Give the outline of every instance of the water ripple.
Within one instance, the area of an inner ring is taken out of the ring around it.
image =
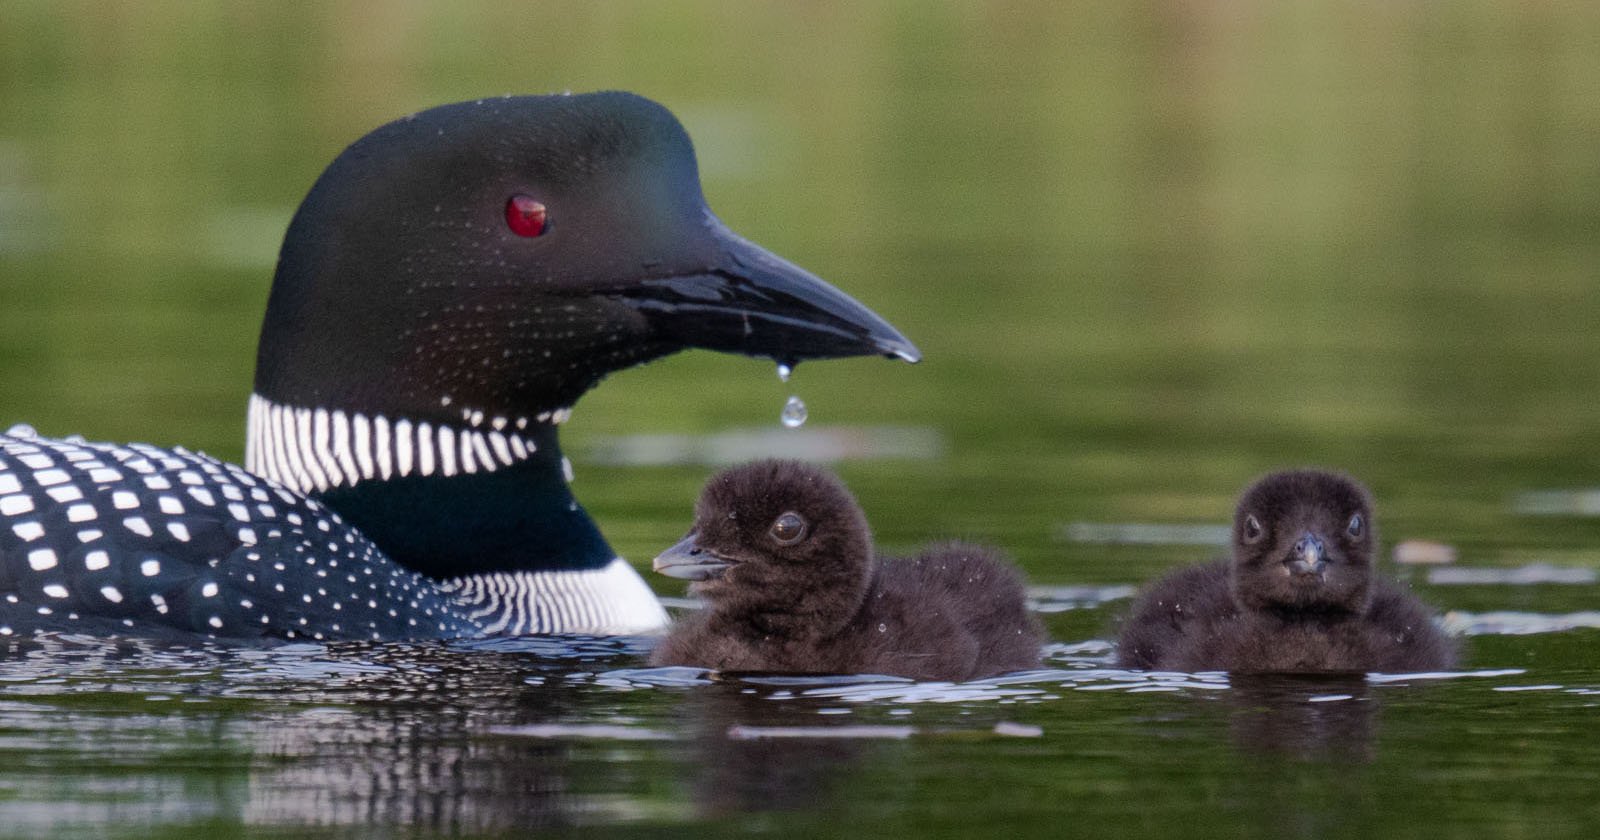
[[[618,669],[597,675],[591,684],[627,691],[649,688],[679,688],[732,682],[761,692],[766,700],[785,700],[799,698],[835,700],[847,704],[881,703],[918,704],[1039,702],[1059,698],[1058,690],[1143,692],[1227,689],[1226,675],[1219,673],[1184,674],[1173,672],[1144,672],[1102,667],[1054,668],[1032,670],[965,682],[923,681],[876,675],[814,675],[722,674],[704,669],[675,667],[667,668]]]
[[[1467,636],[1488,635],[1526,635],[1563,632],[1578,629],[1600,629],[1600,611],[1591,610],[1560,614],[1514,611],[1492,611],[1477,613],[1462,611],[1452,611],[1444,616],[1441,623],[1448,632]]]
[[[1430,569],[1428,573],[1428,583],[1434,585],[1505,585],[1522,586],[1544,584],[1585,585],[1600,582],[1600,572],[1593,568],[1555,565],[1546,563],[1534,563],[1514,568],[1477,567],[1445,567]]]

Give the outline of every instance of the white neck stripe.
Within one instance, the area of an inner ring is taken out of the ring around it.
[[[522,418],[471,417],[482,421],[479,427],[463,428],[335,410],[279,405],[253,394],[249,403],[246,466],[249,471],[306,493],[373,480],[414,475],[454,476],[460,472],[490,472],[527,460],[538,450],[534,439],[518,434],[534,423]],[[647,585],[629,564],[619,558],[598,569],[500,572],[468,576],[438,583],[490,634],[569,633],[622,634],[661,632],[670,621]],[[565,420],[568,410],[541,414],[534,422],[545,424]],[[570,465],[563,460],[563,469],[570,482]]]
[[[439,584],[462,604],[487,635],[515,635],[559,633],[627,634],[660,632],[670,621],[649,588],[627,562],[618,558],[600,569],[496,572],[454,579]]]
[[[539,448],[534,440],[507,428],[527,429],[528,421],[473,414],[489,428],[460,428],[339,410],[280,405],[254,394],[249,401],[246,469],[302,492],[319,492],[368,480],[415,475],[451,477],[460,474],[491,472],[528,460]],[[540,416],[539,423],[565,419],[565,411]]]

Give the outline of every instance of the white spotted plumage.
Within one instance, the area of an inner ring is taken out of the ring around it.
[[[432,619],[429,635],[474,636],[481,630],[435,583],[395,564],[316,501],[268,484],[240,469],[204,455],[137,444],[127,446],[47,439],[21,428],[0,437],[0,487],[13,488],[0,505],[0,543],[0,625],[12,630],[94,630],[113,622],[119,630],[164,627],[215,636],[278,636],[284,638],[393,638],[402,625],[380,607],[400,602],[421,603]],[[300,592],[298,567],[271,558],[292,555],[313,571],[359,564],[368,569],[359,586],[320,588],[303,609],[283,609],[273,595]],[[88,527],[113,511],[112,528]],[[314,526],[284,525],[285,513]],[[246,497],[262,499],[254,510],[246,506]],[[339,531],[336,543],[325,537]]]
[[[13,632],[80,629],[125,632],[161,626],[216,637],[274,636],[289,639],[444,637],[557,632],[649,632],[665,622],[660,607],[629,565],[618,558],[600,569],[499,573],[436,582],[398,565],[321,503],[235,466],[187,450],[49,439],[22,428],[0,436],[0,628]],[[471,460],[480,470],[502,467],[519,441],[531,454],[533,441],[507,435],[503,444],[490,434],[415,424],[407,438],[416,450],[365,451],[367,446],[397,440],[401,423],[327,414],[322,426],[314,415],[265,406],[251,414],[251,428],[267,435],[249,442],[252,455],[281,466],[299,463],[289,474],[309,476],[320,465],[347,480],[373,479],[386,461],[399,474],[426,466],[434,456],[440,469]],[[302,438],[272,437],[270,429],[328,429],[322,452]],[[453,449],[435,445],[454,436]]]

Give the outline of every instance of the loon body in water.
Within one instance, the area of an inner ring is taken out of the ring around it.
[[[731,468],[709,479],[697,504],[691,533],[654,560],[656,572],[695,581],[690,587],[707,602],[703,612],[678,624],[651,654],[655,665],[692,665],[721,670],[844,674],[867,673],[936,680],[965,680],[1039,667],[1044,630],[1028,610],[1021,574],[989,547],[952,543],[927,548],[912,558],[889,558],[876,555],[865,514],[850,492],[831,474],[802,462],[766,460]]]
[[[693,346],[785,362],[860,354],[919,360],[916,348],[876,314],[816,277],[733,234],[706,207],[688,134],[666,108],[629,93],[498,98],[436,107],[378,128],[343,151],[315,183],[287,230],[264,319],[249,410],[245,469],[182,450],[46,439],[22,427],[0,437],[0,636],[47,630],[240,637],[393,639],[560,632],[649,632],[665,626],[666,615],[632,567],[617,557],[568,489],[572,469],[558,447],[558,429],[577,399],[607,374]]]
[[[1239,673],[1402,672],[1446,669],[1456,663],[1455,643],[1437,627],[1427,606],[1397,584],[1375,573],[1377,537],[1370,494],[1352,478],[1316,469],[1270,473],[1247,488],[1236,506],[1230,559],[1177,570],[1153,584],[1138,598],[1119,636],[1118,663],[1128,668],[1187,671],[1222,670]]]

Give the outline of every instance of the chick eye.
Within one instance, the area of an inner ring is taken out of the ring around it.
[[[1246,542],[1252,543],[1259,539],[1263,533],[1263,529],[1258,519],[1253,515],[1247,515],[1243,525],[1243,535]]]
[[[1358,538],[1362,536],[1365,531],[1365,524],[1364,519],[1361,514],[1357,513],[1351,517],[1347,527],[1347,532],[1351,537]]]
[[[792,545],[798,542],[806,535],[807,523],[799,514],[792,512],[785,512],[776,519],[769,530],[770,536],[778,543],[784,545]]]
[[[517,235],[528,238],[538,237],[546,231],[547,209],[544,204],[525,194],[516,194],[509,198],[505,206],[505,217],[508,227]]]

